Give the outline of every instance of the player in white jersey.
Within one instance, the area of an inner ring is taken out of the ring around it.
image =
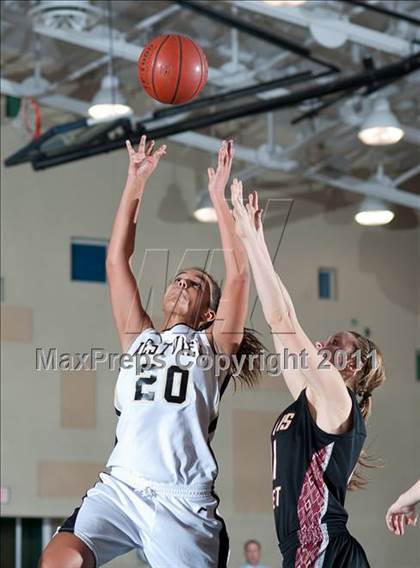
[[[219,371],[213,365],[216,353],[228,355],[259,354],[264,347],[245,325],[247,312],[250,276],[245,250],[235,233],[234,222],[224,196],[233,158],[233,144],[224,142],[219,152],[217,171],[209,167],[209,192],[218,217],[226,270],[223,292],[213,278],[201,268],[187,268],[178,273],[167,289],[163,298],[164,325],[162,331],[157,329],[143,307],[131,267],[137,218],[145,184],[166,149],[162,147],[153,154],[153,142],[147,146],[143,136],[137,152],[127,143],[130,159],[127,183],[116,215],[107,256],[107,272],[113,313],[122,348],[131,356],[131,368],[121,368],[115,390],[115,407],[118,418],[115,446],[99,479],[83,498],[81,504],[59,528],[41,557],[40,568],[90,568],[102,566],[112,559],[133,549],[140,551],[152,568],[212,568],[227,566],[229,543],[225,525],[217,510],[219,501],[213,489],[218,470],[210,444],[217,422],[220,400],[230,378],[250,384],[259,380],[258,362],[253,369],[246,365],[236,377],[229,367]]]

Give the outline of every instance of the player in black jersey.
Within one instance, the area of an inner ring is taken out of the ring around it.
[[[248,255],[265,317],[271,329],[277,353],[295,354],[301,363],[292,369],[282,371],[294,401],[277,419],[272,434],[273,507],[279,546],[284,559],[283,568],[368,568],[369,564],[363,548],[350,534],[346,527],[348,515],[344,507],[346,490],[363,485],[363,478],[355,471],[366,436],[365,422],[370,414],[372,393],[385,379],[382,356],[371,340],[354,332],[345,331],[333,335],[325,342],[312,343],[300,325],[288,292],[273,268],[264,238],[257,193],[252,192],[247,205],[243,204],[241,182],[232,185],[232,201],[237,234],[241,237]]]

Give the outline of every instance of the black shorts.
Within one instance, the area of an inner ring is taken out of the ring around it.
[[[358,541],[348,533],[330,537],[327,547],[321,557],[314,559],[309,563],[302,564],[297,556],[297,549],[293,550],[288,550],[284,557],[283,568],[319,568],[370,568],[366,555],[362,547]]]

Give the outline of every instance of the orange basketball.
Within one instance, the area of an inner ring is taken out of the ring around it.
[[[172,34],[158,36],[149,42],[144,48],[138,60],[138,78],[145,91],[153,98],[163,103],[170,104],[180,104],[191,100],[198,95],[207,81],[208,71],[207,59],[203,51],[194,41],[183,35]]]

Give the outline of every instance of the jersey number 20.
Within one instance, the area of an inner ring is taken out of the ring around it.
[[[167,369],[165,384],[164,397],[167,402],[180,404],[184,402],[186,398],[186,394],[189,375],[189,369],[182,369],[175,365],[173,365]],[[153,385],[157,379],[157,375],[150,375],[148,376],[140,376],[136,382],[135,400],[145,400],[154,401],[156,392],[148,389],[144,391],[142,387]],[[179,385],[178,392],[174,395],[174,385],[176,381]]]

